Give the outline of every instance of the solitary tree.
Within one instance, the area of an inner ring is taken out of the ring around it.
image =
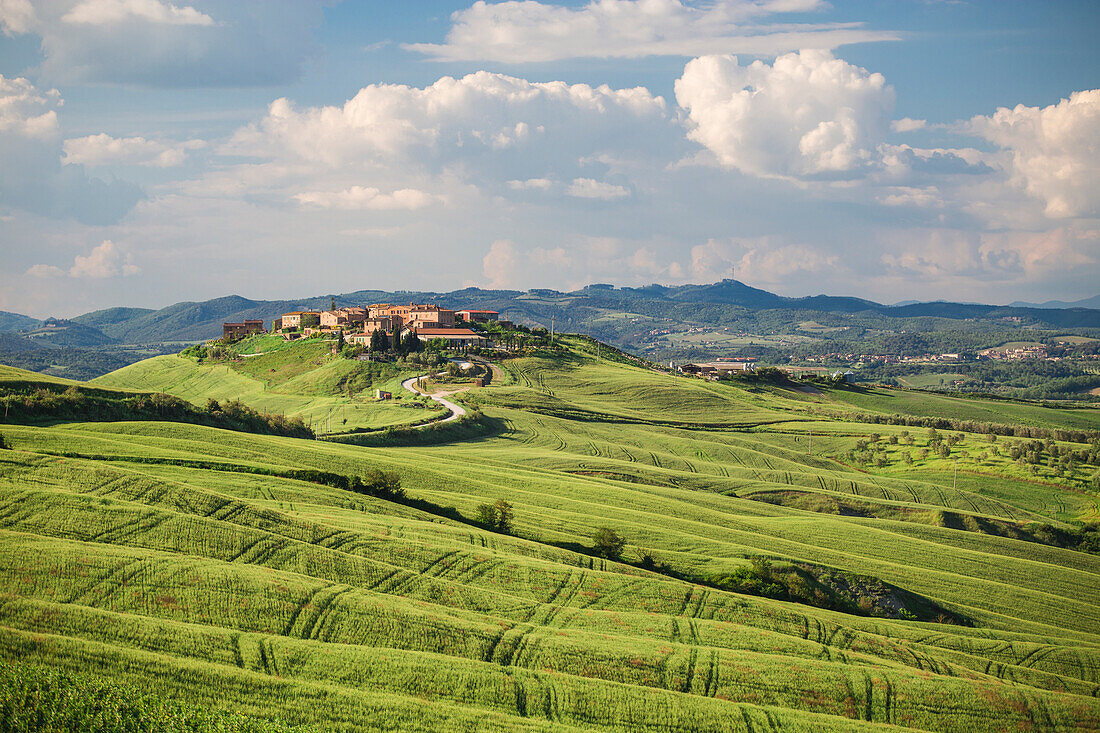
[[[476,514],[476,521],[487,529],[495,529],[497,522],[497,513],[495,507],[489,504],[481,504],[477,507]]]
[[[593,536],[593,548],[597,555],[613,560],[619,559],[625,546],[625,540],[612,529],[607,527],[602,527],[597,529]]]
[[[512,505],[504,499],[498,499],[494,506],[496,513],[496,527],[499,532],[506,533],[511,533],[513,529],[514,510]]]
[[[391,345],[394,352],[399,355],[403,352],[399,325],[394,325],[393,330],[393,334],[391,340]]]
[[[514,511],[512,505],[504,499],[499,499],[493,504],[480,504],[476,510],[476,521],[485,528],[502,533],[509,534],[513,528]]]

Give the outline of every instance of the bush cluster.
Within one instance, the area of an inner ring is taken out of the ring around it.
[[[302,438],[313,438],[314,434],[300,419],[259,412],[237,401],[220,403],[211,399],[204,408],[164,393],[142,394],[125,393],[74,386],[48,385],[21,392],[10,389],[0,390],[0,402],[7,422],[19,424],[65,421],[99,422],[110,421],[166,421],[197,424],[239,431]]]
[[[1055,429],[1021,425],[1013,425],[940,417],[925,417],[895,414],[891,415],[856,413],[849,418],[854,422],[910,426],[1012,437],[1050,439],[1067,442],[1075,442],[1084,443],[1100,439],[1100,431],[1091,431],[1064,429]]]
[[[511,534],[514,527],[514,510],[512,504],[503,499],[498,499],[494,504],[483,503],[478,506],[475,514],[476,522],[484,528],[493,531],[505,534]]]

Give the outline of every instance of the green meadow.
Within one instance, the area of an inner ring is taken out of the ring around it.
[[[1100,411],[892,390],[824,389],[811,391],[707,381],[654,371],[567,336],[562,350],[503,360],[494,383],[453,397],[476,409],[476,431],[441,433],[436,443],[367,447],[150,421],[1,425],[0,476],[0,673],[19,694],[0,695],[0,729],[32,716],[38,704],[84,722],[97,699],[140,689],[143,703],[123,712],[154,729],[167,715],[197,720],[189,730],[863,731],[1084,731],[1100,729],[1100,549],[1096,476]],[[256,408],[315,416],[364,401],[357,425],[376,427],[415,414],[411,408],[372,404],[346,387],[359,363],[274,346],[269,353],[216,364],[159,356],[96,380],[97,386],[167,392],[197,403],[236,398]],[[1049,431],[1030,438],[859,421],[860,414],[940,417]],[[365,493],[342,488],[330,478],[378,473],[400,479],[400,491]],[[485,509],[502,501],[512,508],[507,532],[485,525]],[[603,528],[622,538],[622,549],[608,552],[594,537]],[[401,377],[371,373],[374,386]]]
[[[150,358],[93,380],[90,385],[137,391],[164,392],[203,406],[210,399],[239,401],[257,410],[301,419],[319,432],[336,433],[362,429],[375,429],[421,422],[444,414],[439,405],[417,403],[399,387],[401,379],[424,371],[421,367],[377,369],[380,365],[342,358],[331,354],[330,342],[312,339],[288,343],[277,337],[265,336],[249,339],[236,345],[230,358],[200,362],[193,358],[172,355]],[[391,391],[396,399],[391,401],[375,401],[375,388]]]

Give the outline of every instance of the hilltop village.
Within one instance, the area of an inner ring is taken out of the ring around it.
[[[506,328],[513,326],[510,322],[500,320],[498,311],[487,310],[452,310],[429,304],[411,304],[405,305],[375,304],[364,307],[334,307],[324,311],[290,311],[274,319],[271,332],[290,340],[317,335],[341,335],[347,343],[366,346],[377,344],[380,337],[403,341],[413,335],[424,341],[437,341],[448,347],[477,347],[490,345],[488,337],[469,327],[474,324],[480,331],[485,324],[494,323]],[[233,341],[266,331],[262,320],[246,320],[240,323],[223,323],[223,341]]]

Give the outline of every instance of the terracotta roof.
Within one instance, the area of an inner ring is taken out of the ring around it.
[[[475,336],[479,338],[485,338],[470,329],[448,328],[426,328],[422,327],[415,329],[420,337],[429,339],[435,337]]]

